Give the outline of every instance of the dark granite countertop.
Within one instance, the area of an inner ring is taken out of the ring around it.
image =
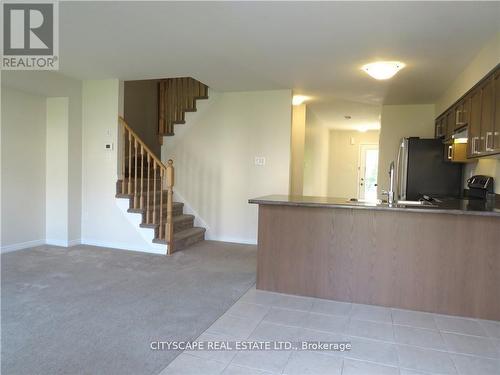
[[[249,199],[249,203],[257,204],[278,205],[332,208],[342,208],[372,210],[380,210],[410,212],[429,213],[440,213],[460,215],[495,216],[500,217],[500,203],[499,199],[486,201],[462,199],[451,199],[438,203],[430,205],[411,205],[397,204],[390,206],[386,203],[365,202],[353,201],[343,198],[305,196],[278,195],[270,195],[262,197]]]

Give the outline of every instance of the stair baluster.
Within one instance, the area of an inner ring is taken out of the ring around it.
[[[159,225],[158,229],[159,233],[159,238],[163,240],[162,216],[163,218],[163,177],[164,177],[163,173],[163,169],[164,168],[160,169],[160,207],[159,212],[160,210],[159,219]]]
[[[170,158],[167,163],[166,173],[167,187],[167,216],[165,232],[167,241],[169,254],[174,251],[174,243],[173,212],[173,197],[174,175],[174,171],[173,162]]]
[[[125,180],[126,172],[125,174],[126,168],[126,153],[125,149],[126,145],[126,130],[127,129],[123,128],[123,152],[121,160],[121,172],[122,178],[121,191],[123,195],[125,192],[125,184],[126,178]]]
[[[138,179],[137,172],[138,166],[137,157],[138,153],[137,152],[137,141],[138,140],[134,139],[134,198],[133,202],[134,208],[137,208],[138,195],[137,184],[137,177]]]
[[[149,224],[150,222],[150,157],[148,153],[147,156],[147,169],[148,167],[147,176],[147,184],[146,203],[146,223]]]
[[[131,173],[132,153],[132,135],[129,129],[129,144],[128,151],[129,156],[128,165],[128,176],[127,174],[128,180],[128,194],[131,194],[132,187],[131,186]]]
[[[156,187],[157,183],[156,178],[156,161],[154,161],[153,164],[153,224],[156,224]]]
[[[144,203],[144,199],[143,195],[144,187],[144,148],[142,144],[141,143],[140,148],[141,160],[141,177],[140,190],[141,188],[140,195],[140,207],[142,210]]]

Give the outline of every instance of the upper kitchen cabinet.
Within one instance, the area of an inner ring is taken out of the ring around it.
[[[446,133],[446,117],[444,116],[440,116],[442,117],[437,118],[435,122],[435,138],[441,138],[445,137]]]
[[[436,119],[436,138],[444,138],[446,148],[450,144],[453,133],[461,129],[468,129],[467,158],[474,158],[496,154],[500,154],[500,64],[494,70],[487,75],[446,111]],[[446,155],[449,155],[449,150],[445,148]],[[447,160],[451,160],[449,156]]]
[[[490,153],[495,151],[493,136],[495,132],[495,125],[494,121],[495,109],[494,84],[493,76],[491,76],[480,86],[481,94],[481,147],[480,151],[483,153]]]
[[[493,131],[493,147],[496,152],[500,152],[500,69],[495,72],[493,80],[494,96],[495,97],[494,104],[494,125],[495,127]]]
[[[468,157],[472,158],[477,157],[480,152],[482,152],[482,145],[480,141],[481,137],[481,90],[475,90],[470,93],[470,109],[468,131]]]
[[[454,108],[450,108],[446,113],[445,116],[446,128],[445,139],[447,140],[451,139],[456,125],[456,117]]]
[[[455,107],[455,123],[454,130],[456,130],[468,125],[469,121],[470,111],[470,97],[466,95]]]

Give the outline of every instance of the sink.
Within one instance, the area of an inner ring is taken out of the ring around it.
[[[427,203],[428,202],[420,201],[416,201],[404,200],[400,200],[396,202],[396,204],[405,205],[423,205]]]
[[[414,201],[404,200],[400,200],[394,203],[397,205],[410,206],[422,206],[433,207],[437,207],[437,205],[436,205],[424,200],[422,201]]]
[[[346,201],[349,203],[360,203],[367,204],[365,203],[372,204],[381,204],[382,202],[383,201],[379,199],[373,200],[371,200],[361,199],[352,198]]]

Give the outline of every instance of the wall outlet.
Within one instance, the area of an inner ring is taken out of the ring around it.
[[[265,166],[266,161],[265,157],[256,157],[255,156],[254,161],[255,166]]]
[[[113,149],[113,143],[106,143],[105,145],[105,149],[108,151],[112,151]]]

